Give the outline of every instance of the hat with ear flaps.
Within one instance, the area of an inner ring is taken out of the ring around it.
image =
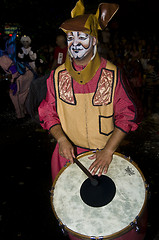
[[[71,12],[71,19],[65,21],[60,27],[65,33],[77,31],[78,32],[83,32],[88,34],[96,38],[97,40],[98,36],[98,30],[103,30],[111,19],[118,9],[120,7],[116,4],[106,3],[101,3],[98,7],[96,14],[84,14],[85,10],[84,3],[83,5],[83,0],[79,0],[76,4],[76,5]],[[95,51],[93,56],[87,65],[84,69],[80,71],[76,71],[73,66],[72,64],[72,60],[68,53],[67,54],[65,63],[65,67],[67,71],[68,71],[72,78],[80,84],[85,84],[91,80],[96,73],[101,63],[101,60],[97,52],[98,51]],[[96,45],[95,48],[96,50]]]
[[[79,0],[71,12],[71,19],[66,20],[60,27],[65,33],[75,31],[79,31],[84,32],[96,38],[97,40],[98,34],[98,30],[104,30],[108,23],[117,11],[119,9],[119,5],[118,4],[110,3],[103,3],[99,4],[96,14],[84,14],[85,12],[85,8],[83,2],[83,0]]]

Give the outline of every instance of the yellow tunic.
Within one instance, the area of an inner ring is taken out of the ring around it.
[[[77,93],[73,83],[79,82],[72,78],[70,74],[66,69],[65,63],[56,69],[54,76],[54,82],[56,98],[56,103],[57,111],[61,124],[63,130],[68,137],[75,145],[83,148],[92,149],[102,149],[110,137],[114,129],[113,112],[113,105],[114,95],[117,79],[117,70],[116,66],[111,63],[108,60],[104,69],[102,66],[100,76],[96,81],[96,91],[89,93]],[[96,78],[96,74],[92,78]],[[88,83],[91,84],[91,79]]]

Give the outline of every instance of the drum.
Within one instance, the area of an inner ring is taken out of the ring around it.
[[[75,164],[69,164],[61,169],[54,182],[51,191],[51,203],[53,211],[61,226],[65,231],[79,239],[96,239],[139,240],[143,240],[145,235],[147,222],[146,212],[148,186],[142,173],[138,166],[129,158],[125,157],[119,153],[115,153],[106,175],[114,182],[116,189],[115,195],[110,203],[101,207],[92,207],[86,204],[81,198],[80,191],[82,184],[87,178],[84,172]],[[92,155],[92,152],[88,152],[77,156],[78,160],[88,169],[92,162],[93,161],[87,158]]]

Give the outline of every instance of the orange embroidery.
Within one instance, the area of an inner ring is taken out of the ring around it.
[[[59,95],[60,99],[61,99],[66,102],[71,104],[75,104],[74,94],[73,93],[72,80],[71,75],[66,71],[68,70],[64,70],[59,73],[59,85],[58,83],[59,89]]]
[[[100,80],[99,80],[96,92],[93,98],[93,105],[102,106],[106,105],[110,103],[112,99],[113,80],[113,72],[109,70],[105,69],[103,69],[101,75]]]

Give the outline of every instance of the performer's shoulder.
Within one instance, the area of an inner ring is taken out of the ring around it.
[[[101,64],[106,67],[103,68],[109,69],[113,69],[113,70],[117,68],[117,66],[110,61],[106,59],[102,58],[101,59]]]
[[[57,68],[53,71],[58,72],[66,70],[65,63],[57,67]]]

